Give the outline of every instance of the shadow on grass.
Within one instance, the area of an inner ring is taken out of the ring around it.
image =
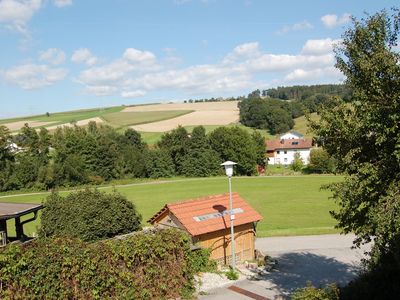
[[[278,263],[276,269],[267,274],[261,276],[260,280],[267,280],[275,285],[278,290],[283,294],[290,294],[299,288],[305,287],[309,281],[316,287],[324,286],[330,283],[337,283],[337,285],[344,286],[357,275],[360,268],[358,265],[348,264],[344,263],[332,258],[315,254],[301,252],[303,253],[289,253],[281,255],[277,259]]]

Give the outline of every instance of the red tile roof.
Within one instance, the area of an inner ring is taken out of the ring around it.
[[[312,139],[285,139],[283,140],[266,140],[266,143],[267,151],[272,151],[282,149],[303,149],[307,148],[307,149],[312,147]]]
[[[230,228],[230,218],[228,214],[222,215],[217,214],[227,210],[229,211],[229,193],[226,194],[214,195],[202,198],[164,205],[166,206],[162,209],[149,220],[150,224],[155,224],[161,215],[168,211],[173,214],[192,236],[196,236],[224,229]],[[234,213],[235,217],[234,224],[236,226],[258,221],[262,219],[261,215],[256,212],[253,208],[236,193],[232,193],[233,210],[238,209],[240,210]],[[200,220],[196,217],[203,217],[203,220]]]

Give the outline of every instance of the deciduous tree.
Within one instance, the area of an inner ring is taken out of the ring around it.
[[[375,240],[370,263],[372,269],[386,266],[385,276],[388,282],[381,281],[390,289],[398,285],[400,278],[400,54],[395,48],[399,41],[400,17],[399,11],[395,9],[392,16],[383,11],[360,20],[353,19],[353,26],[344,33],[342,43],[336,50],[337,68],[345,75],[347,84],[353,91],[353,97],[347,101],[336,99],[335,103],[322,112],[320,122],[312,125],[314,131],[319,137],[328,153],[337,160],[339,169],[345,173],[345,180],[330,186],[340,208],[332,214],[338,221],[338,225],[345,233],[354,232],[357,236],[357,244]],[[394,280],[398,283],[391,285]],[[379,287],[380,292],[385,289]]]

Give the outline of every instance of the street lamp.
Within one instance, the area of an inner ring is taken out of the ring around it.
[[[234,221],[235,217],[233,213],[232,200],[231,180],[233,173],[233,166],[237,164],[237,163],[231,161],[227,161],[223,163],[220,165],[225,167],[226,176],[227,175],[228,176],[229,186],[230,209],[230,216],[231,236],[231,245],[232,269],[235,270],[235,255],[234,234]]]

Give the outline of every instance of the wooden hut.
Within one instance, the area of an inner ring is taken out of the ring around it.
[[[230,223],[229,194],[215,195],[177,203],[167,204],[157,213],[151,218],[148,222],[156,226],[163,227],[174,227],[186,231],[192,238],[193,244],[198,245],[202,247],[211,249],[211,257],[221,264],[229,264],[231,259],[231,240]],[[235,243],[235,253],[237,261],[251,260],[255,258],[255,247],[256,225],[262,218],[253,208],[236,193],[232,193],[234,221]]]
[[[36,220],[38,215],[38,211],[44,207],[40,204],[20,203],[6,203],[2,202],[4,203],[0,203],[0,246],[4,246],[8,241],[17,240],[24,241],[30,239],[24,234],[24,230],[23,226],[27,223]],[[13,218],[15,221],[15,228],[16,238],[9,238],[7,230],[7,220],[12,220]],[[30,214],[33,214],[31,218],[22,221],[21,218],[26,216]]]

